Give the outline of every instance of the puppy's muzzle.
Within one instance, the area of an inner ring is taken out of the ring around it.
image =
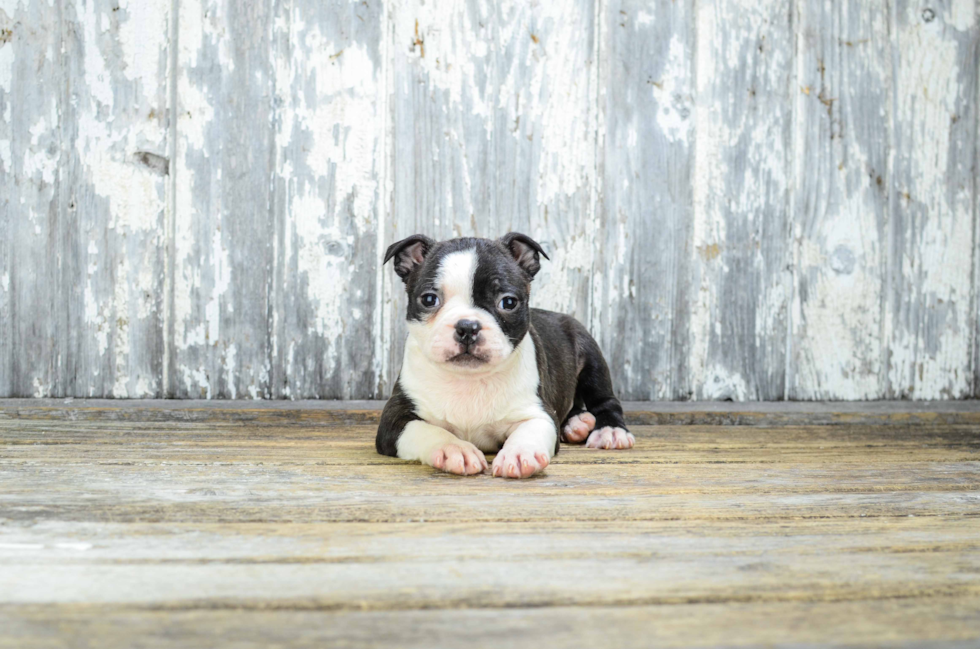
[[[481,324],[475,320],[464,320],[458,321],[455,325],[455,332],[454,337],[457,342],[467,347],[474,344],[478,341],[479,333],[481,329]]]

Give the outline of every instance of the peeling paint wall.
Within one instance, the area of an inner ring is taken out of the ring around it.
[[[0,0],[0,396],[235,398],[368,398],[385,396],[398,372],[405,333],[402,284],[380,260],[388,243],[419,231],[438,237],[528,232],[552,254],[534,285],[536,305],[573,313],[591,328],[608,356],[620,395],[632,399],[939,399],[980,397],[980,82],[980,3],[974,0],[914,3],[903,0],[569,0],[565,2],[494,0],[264,0]]]

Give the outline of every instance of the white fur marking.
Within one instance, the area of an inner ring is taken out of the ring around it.
[[[478,261],[475,248],[447,254],[442,260],[438,276],[438,281],[443,293],[446,306],[452,301],[457,300],[469,307],[473,306],[472,292],[473,282]]]

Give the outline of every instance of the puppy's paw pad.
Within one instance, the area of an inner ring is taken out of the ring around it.
[[[505,447],[496,455],[492,465],[492,475],[496,477],[515,478],[526,478],[546,468],[550,462],[549,454],[538,450],[533,450],[520,447],[510,448]]]
[[[586,447],[590,448],[611,450],[632,448],[635,444],[635,437],[627,431],[618,427],[606,427],[593,431],[589,436]]]
[[[566,441],[574,443],[580,443],[588,437],[590,432],[594,429],[596,421],[595,417],[589,412],[582,412],[570,418],[567,422],[563,429],[563,436]]]
[[[454,443],[442,445],[433,450],[430,456],[430,465],[446,472],[461,475],[472,475],[480,473],[488,468],[488,464],[482,451],[467,442]]]

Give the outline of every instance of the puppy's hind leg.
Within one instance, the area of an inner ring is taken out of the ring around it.
[[[576,416],[582,424],[578,427],[583,430],[588,422],[584,415],[591,415],[593,421],[586,442],[586,447],[600,449],[628,449],[634,446],[636,438],[627,430],[621,404],[614,394],[610,373],[607,365],[596,342],[590,336],[579,340],[583,363],[576,389],[576,403],[582,401],[587,412]],[[578,431],[574,438],[566,429],[565,436],[571,441],[584,439]],[[573,423],[570,417],[569,424]]]
[[[587,411],[584,404],[576,400],[576,404],[571,411],[562,425],[561,432],[562,441],[572,443],[580,443],[584,442],[595,427],[596,421],[594,415]]]

